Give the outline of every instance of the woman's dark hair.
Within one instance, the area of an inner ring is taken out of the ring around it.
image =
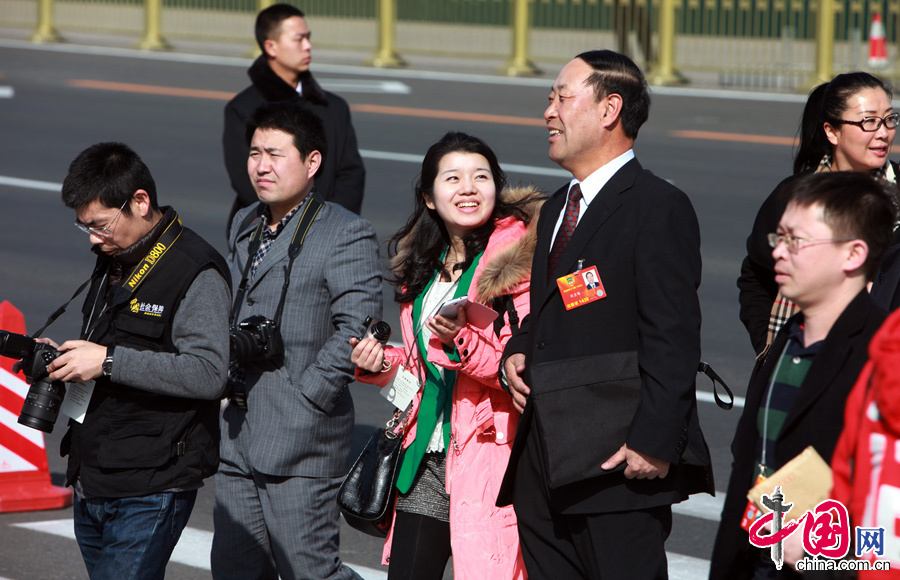
[[[437,211],[426,207],[425,198],[433,199],[434,184],[438,174],[440,161],[447,155],[453,153],[469,153],[481,155],[488,161],[496,190],[496,203],[490,219],[482,226],[471,231],[464,237],[465,251],[465,260],[454,268],[465,270],[471,265],[475,257],[484,250],[495,226],[495,221],[513,215],[523,220],[527,219],[519,204],[502,202],[501,194],[507,183],[506,173],[500,167],[497,157],[487,144],[479,138],[460,132],[449,132],[429,148],[423,160],[421,172],[415,187],[414,210],[404,226],[388,241],[389,253],[395,256],[392,266],[392,277],[390,281],[395,287],[395,300],[399,303],[411,302],[421,293],[436,271],[445,272],[441,255],[450,242],[449,234]]]
[[[799,131],[799,146],[794,161],[794,174],[814,170],[826,154],[832,153],[833,145],[828,141],[824,128],[825,122],[834,123],[841,120],[847,108],[847,103],[852,96],[865,89],[883,89],[890,100],[892,96],[891,88],[880,79],[866,72],[851,72],[838,75],[830,82],[819,85],[811,91],[804,110]]]

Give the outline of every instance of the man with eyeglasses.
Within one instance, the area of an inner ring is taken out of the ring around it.
[[[67,393],[79,392],[86,402],[72,418],[60,452],[68,457],[66,484],[74,487],[74,532],[91,579],[162,579],[170,556],[192,510],[198,490],[218,466],[218,413],[229,356],[228,320],[230,293],[225,260],[206,241],[184,226],[173,208],[158,206],[154,179],[135,151],[120,143],[100,143],[81,152],[71,164],[62,188],[62,201],[77,214],[75,225],[89,235],[97,260],[84,304],[81,338],[57,346],[63,354],[48,365],[51,379],[70,383]]]
[[[792,564],[777,571],[768,551],[751,547],[748,537],[747,492],[762,478],[768,477],[810,445],[829,463],[843,426],[845,401],[868,357],[868,343],[886,316],[886,311],[874,303],[866,289],[891,242],[895,216],[893,203],[881,184],[868,175],[857,172],[832,172],[806,175],[792,182],[783,192],[787,204],[776,231],[768,235],[775,264],[775,279],[782,295],[801,308],[778,333],[768,354],[751,378],[742,415],[733,442],[734,463],[710,567],[710,579],[789,578],[799,577],[792,567],[803,554],[798,542],[785,545],[785,563]],[[790,537],[800,541],[800,533]]]

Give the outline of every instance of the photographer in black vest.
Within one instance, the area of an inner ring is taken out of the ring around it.
[[[71,164],[62,188],[63,203],[76,211],[76,226],[89,235],[97,259],[83,308],[81,340],[68,340],[58,347],[62,354],[47,367],[52,380],[70,382],[63,411],[73,417],[61,446],[62,455],[68,455],[67,484],[75,489],[74,514],[75,534],[91,579],[163,579],[169,557],[190,515],[202,480],[216,472],[218,461],[218,413],[229,355],[228,318],[230,295],[226,264],[220,254],[194,232],[184,227],[173,207],[158,207],[154,179],[136,153],[122,143],[100,143],[81,152]],[[79,392],[87,408],[65,410]]]

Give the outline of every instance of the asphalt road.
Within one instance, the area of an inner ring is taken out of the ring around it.
[[[74,155],[95,142],[117,140],[130,144],[143,158],[155,176],[161,203],[175,205],[184,221],[224,252],[224,225],[233,196],[222,163],[220,141],[223,107],[227,98],[247,85],[246,60],[167,57],[161,60],[122,53],[40,50],[14,42],[0,40],[0,297],[22,310],[31,332],[88,277],[93,262],[85,235],[72,226],[74,215],[59,202],[58,188]],[[691,91],[661,90],[655,95],[649,122],[641,130],[635,150],[643,165],[684,190],[693,201],[702,229],[704,274],[700,293],[703,312],[703,355],[740,397],[744,394],[754,355],[738,316],[736,280],[747,234],[761,201],[790,170],[791,148],[803,101],[750,94],[738,99]],[[546,130],[540,121],[552,80],[496,82],[472,76],[385,72],[316,63],[313,69],[322,84],[342,94],[354,109],[354,122],[367,169],[367,189],[363,212],[383,241],[399,228],[411,207],[413,183],[426,148],[448,130],[462,130],[481,136],[494,148],[513,182],[533,183],[550,193],[567,180],[547,157]],[[87,578],[74,540],[35,529],[53,527],[39,522],[70,519],[70,510],[0,514],[0,576],[17,580]],[[704,576],[716,526],[716,500],[699,498],[678,511],[668,546],[675,577],[694,578]],[[212,529],[212,485],[204,487],[189,524],[196,544],[186,549],[185,564],[170,563],[169,579],[208,578],[203,549]],[[729,446],[740,410],[722,411],[709,402],[700,402],[701,419],[714,459],[717,489],[724,490],[730,466]],[[390,412],[373,388],[355,384],[352,390],[357,409],[356,449]],[[378,578],[380,542],[346,528],[341,540],[344,559],[372,578]],[[60,341],[78,336],[80,306],[75,305],[45,334]],[[47,440],[53,481],[60,484],[65,467],[56,450],[64,428],[61,422]],[[397,308],[385,288],[385,320],[398,328]],[[710,383],[701,376],[697,388],[709,395]]]

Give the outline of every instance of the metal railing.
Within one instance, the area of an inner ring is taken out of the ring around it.
[[[404,66],[403,55],[443,55],[461,58],[495,58],[504,62],[498,72],[517,76],[538,72],[533,61],[564,62],[580,51],[601,47],[628,53],[646,69],[653,83],[683,82],[682,70],[694,76],[710,75],[723,85],[797,90],[842,70],[867,68],[869,30],[875,12],[882,17],[890,57],[887,66],[874,72],[890,79],[896,76],[895,45],[900,38],[900,0],[288,0],[306,11],[317,47],[355,50],[372,53],[368,63],[378,66]],[[151,51],[170,48],[169,38],[242,42],[251,48],[254,14],[274,0],[0,0],[0,27],[30,27],[36,42],[59,41],[66,31],[138,36],[137,46]]]

